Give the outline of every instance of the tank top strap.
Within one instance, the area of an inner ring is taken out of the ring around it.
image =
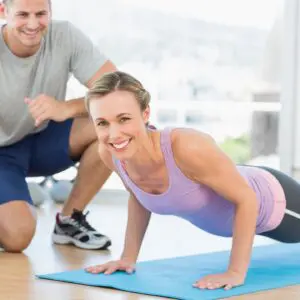
[[[168,127],[161,131],[161,138],[160,136],[161,144],[161,149],[163,153],[166,164],[169,171],[170,176],[171,175],[178,172],[179,170],[175,162],[174,158],[174,154],[172,149],[172,145],[171,134],[174,128],[170,127]]]

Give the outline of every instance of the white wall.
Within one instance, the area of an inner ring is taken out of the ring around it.
[[[297,178],[300,178],[300,97],[299,90],[300,78],[299,44],[300,22],[300,6],[298,0],[287,0],[285,3],[285,9],[283,35],[282,39],[283,43],[282,60],[283,64],[282,69],[282,94],[281,99],[282,107],[280,119],[279,148],[281,166],[281,170]]]

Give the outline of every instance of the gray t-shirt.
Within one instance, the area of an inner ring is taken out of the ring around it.
[[[91,41],[88,37],[84,35],[81,31],[69,22],[65,21],[52,21],[47,33],[39,50],[35,55],[25,58],[21,58],[14,55],[9,49],[4,41],[1,28],[0,39],[0,147],[12,144],[20,140],[27,135],[40,131],[46,128],[48,122],[44,123],[38,129],[34,125],[34,121],[24,101],[24,97],[34,98],[41,94],[51,96],[60,101],[65,101],[67,84],[70,76],[73,74],[80,83],[85,84],[96,72],[104,63],[107,59]]]

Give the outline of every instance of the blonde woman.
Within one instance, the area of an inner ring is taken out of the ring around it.
[[[208,275],[193,283],[195,287],[211,289],[223,287],[227,289],[243,284],[247,274],[253,243],[253,239],[256,234],[266,236],[284,242],[300,242],[300,219],[284,213],[286,208],[300,214],[300,185],[291,178],[278,171],[261,167],[245,166],[236,166],[220,149],[210,136],[197,130],[180,128],[169,128],[162,130],[156,130],[148,127],[150,115],[150,95],[140,82],[130,75],[122,72],[114,72],[106,74],[96,81],[86,95],[86,105],[93,120],[99,143],[99,153],[101,158],[109,168],[119,174],[130,194],[127,226],[124,250],[119,260],[88,268],[87,272],[111,274],[117,270],[133,272],[147,227],[152,213],[177,216],[186,220],[200,229],[219,236],[233,237],[231,255],[227,270],[223,273]]]

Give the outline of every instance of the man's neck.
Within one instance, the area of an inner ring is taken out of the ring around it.
[[[39,45],[35,47],[24,47],[18,40],[14,38],[12,34],[9,33],[9,29],[5,25],[2,27],[3,39],[7,46],[14,55],[18,57],[23,58],[29,57],[33,55],[39,50],[40,46],[41,45]]]

